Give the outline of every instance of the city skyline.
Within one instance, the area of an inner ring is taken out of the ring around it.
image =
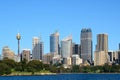
[[[120,43],[120,39],[118,35],[120,27],[119,29],[120,23],[119,25],[120,19],[120,10],[119,12],[120,4],[119,6],[120,1],[116,0],[117,1],[97,1],[93,0],[89,1],[78,1],[80,0],[72,1],[67,1],[69,0],[63,1],[54,1],[56,0],[48,1],[30,1],[26,0],[18,1],[13,0],[11,1],[0,1],[0,12],[1,10],[0,17],[0,43],[0,55],[2,52],[2,48],[5,46],[9,46],[11,50],[15,52],[17,55],[17,45],[16,34],[19,32],[21,35],[20,48],[20,53],[24,48],[28,48],[32,50],[32,37],[37,36],[41,36],[44,43],[45,47],[44,46],[45,53],[49,53],[50,46],[49,39],[50,34],[56,31],[57,29],[60,34],[60,41],[66,36],[70,34],[72,34],[73,39],[72,41],[76,43],[80,43],[80,37],[79,39],[81,29],[84,28],[90,28],[92,29],[93,39],[93,51],[95,51],[95,46],[97,42],[96,35],[102,33],[107,33],[109,37],[108,41],[109,46],[108,50],[118,50],[118,44]]]

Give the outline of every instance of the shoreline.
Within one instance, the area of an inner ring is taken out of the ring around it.
[[[99,74],[97,75],[102,74],[120,74],[120,73],[39,73],[31,74],[33,73],[21,74],[23,73],[13,74],[14,73],[7,75],[1,75],[4,76],[39,76],[52,75],[58,75],[71,74]]]
[[[57,75],[57,73],[36,73],[32,74],[31,72],[27,73],[29,72],[23,73],[19,73],[21,72],[17,73],[12,73],[8,75],[1,75],[4,76],[37,76],[50,75]]]

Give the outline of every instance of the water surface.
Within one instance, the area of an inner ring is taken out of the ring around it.
[[[120,80],[120,74],[60,74],[56,75],[50,75],[36,76],[2,76],[1,75],[0,80]]]

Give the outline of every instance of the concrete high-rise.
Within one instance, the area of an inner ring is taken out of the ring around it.
[[[86,61],[92,62],[92,30],[91,29],[87,29],[85,28],[81,30],[81,58],[83,59],[83,63]]]
[[[98,34],[97,37],[97,42],[96,51],[103,51],[108,52],[108,35],[106,34]]]
[[[43,52],[44,54],[44,46],[43,42],[40,41],[39,37],[34,37],[33,40],[33,44],[32,57],[33,60],[42,60]]]
[[[94,54],[94,63],[95,67],[97,65],[104,65],[104,64],[109,62],[108,55],[108,35],[106,34],[98,34],[97,37],[97,41],[96,50]]]
[[[59,34],[56,30],[56,32],[50,35],[50,53],[57,55],[60,54],[59,45]]]

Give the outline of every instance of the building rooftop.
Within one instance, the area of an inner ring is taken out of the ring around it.
[[[93,31],[89,28],[84,28],[80,31],[83,33],[84,32],[91,32]]]
[[[70,35],[68,36],[61,41],[67,41],[72,40],[72,35]]]

